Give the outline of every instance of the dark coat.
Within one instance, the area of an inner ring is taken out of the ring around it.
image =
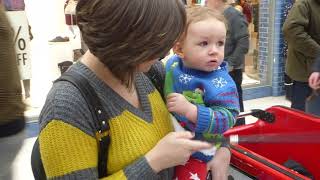
[[[283,29],[284,36],[288,44],[288,56],[286,64],[286,72],[291,79],[302,82],[307,82],[309,76],[312,71],[312,67],[317,56],[320,52],[320,0],[300,0],[295,3],[290,11],[284,24]]]
[[[13,33],[11,27],[4,11],[4,8],[0,6],[0,138],[2,137],[11,135],[23,129],[24,125],[23,113],[24,113],[25,106],[22,100],[21,87],[14,46],[13,37]]]
[[[227,61],[230,69],[242,69],[244,68],[245,54],[248,52],[249,48],[249,41],[248,24],[243,14],[237,10],[233,7],[232,8],[231,6],[224,10],[224,15],[227,20],[228,28],[226,41],[225,46],[225,61]]]
[[[320,54],[316,59],[315,63],[313,67],[313,71],[316,72],[320,72]]]

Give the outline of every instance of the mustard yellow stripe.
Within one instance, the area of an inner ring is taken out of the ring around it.
[[[110,125],[110,132],[111,142],[109,146],[108,167],[108,173],[111,174],[115,173],[119,171],[133,162],[145,154],[156,145],[159,140],[173,129],[170,119],[170,115],[165,106],[158,91],[154,91],[148,95],[149,101],[151,105],[153,120],[151,123],[147,122],[129,111],[126,110],[122,113],[109,121]]]
[[[107,177],[100,179],[103,180],[127,180],[127,179],[123,171],[124,170],[121,170]]]
[[[56,177],[61,176],[68,173],[89,168],[97,167],[97,143],[94,137],[90,136],[79,129],[70,125],[59,120],[52,120],[41,132],[39,136],[40,150],[41,156],[46,174],[48,178]]]

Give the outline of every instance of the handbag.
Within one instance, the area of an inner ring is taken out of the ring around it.
[[[74,0],[67,0],[65,4],[65,8],[64,9],[66,24],[69,25],[77,25],[76,8],[78,1]]]
[[[306,99],[306,105],[305,103],[306,112],[316,116],[319,116],[320,118],[320,89],[316,90],[314,90],[310,96]]]

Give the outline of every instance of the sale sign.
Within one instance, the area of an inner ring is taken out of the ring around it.
[[[30,48],[30,43],[29,34],[28,21],[26,16],[25,11],[7,11],[6,13],[13,29],[14,31],[14,40],[16,51],[16,59],[21,78],[21,80],[27,79],[31,79],[31,69]]]

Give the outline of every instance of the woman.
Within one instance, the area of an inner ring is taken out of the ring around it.
[[[191,140],[193,136],[189,133],[170,133],[172,129],[168,112],[160,94],[153,85],[147,76],[142,72],[147,72],[158,59],[167,53],[183,30],[185,25],[185,12],[184,7],[180,0],[92,0],[88,1],[79,1],[77,8],[77,19],[83,38],[89,49],[80,62],[72,66],[69,70],[87,79],[100,98],[103,108],[107,115],[106,120],[109,124],[111,141],[109,146],[107,168],[107,179],[172,179],[172,167],[186,162],[192,152],[211,146],[207,143]],[[95,135],[96,131],[95,124],[85,100],[78,89],[68,82],[61,81],[54,84],[48,96],[40,116],[40,129],[39,140],[41,157],[47,178],[72,179],[98,179],[97,160],[99,151]],[[157,64],[152,67],[153,76],[159,82],[163,81],[162,64]]]

